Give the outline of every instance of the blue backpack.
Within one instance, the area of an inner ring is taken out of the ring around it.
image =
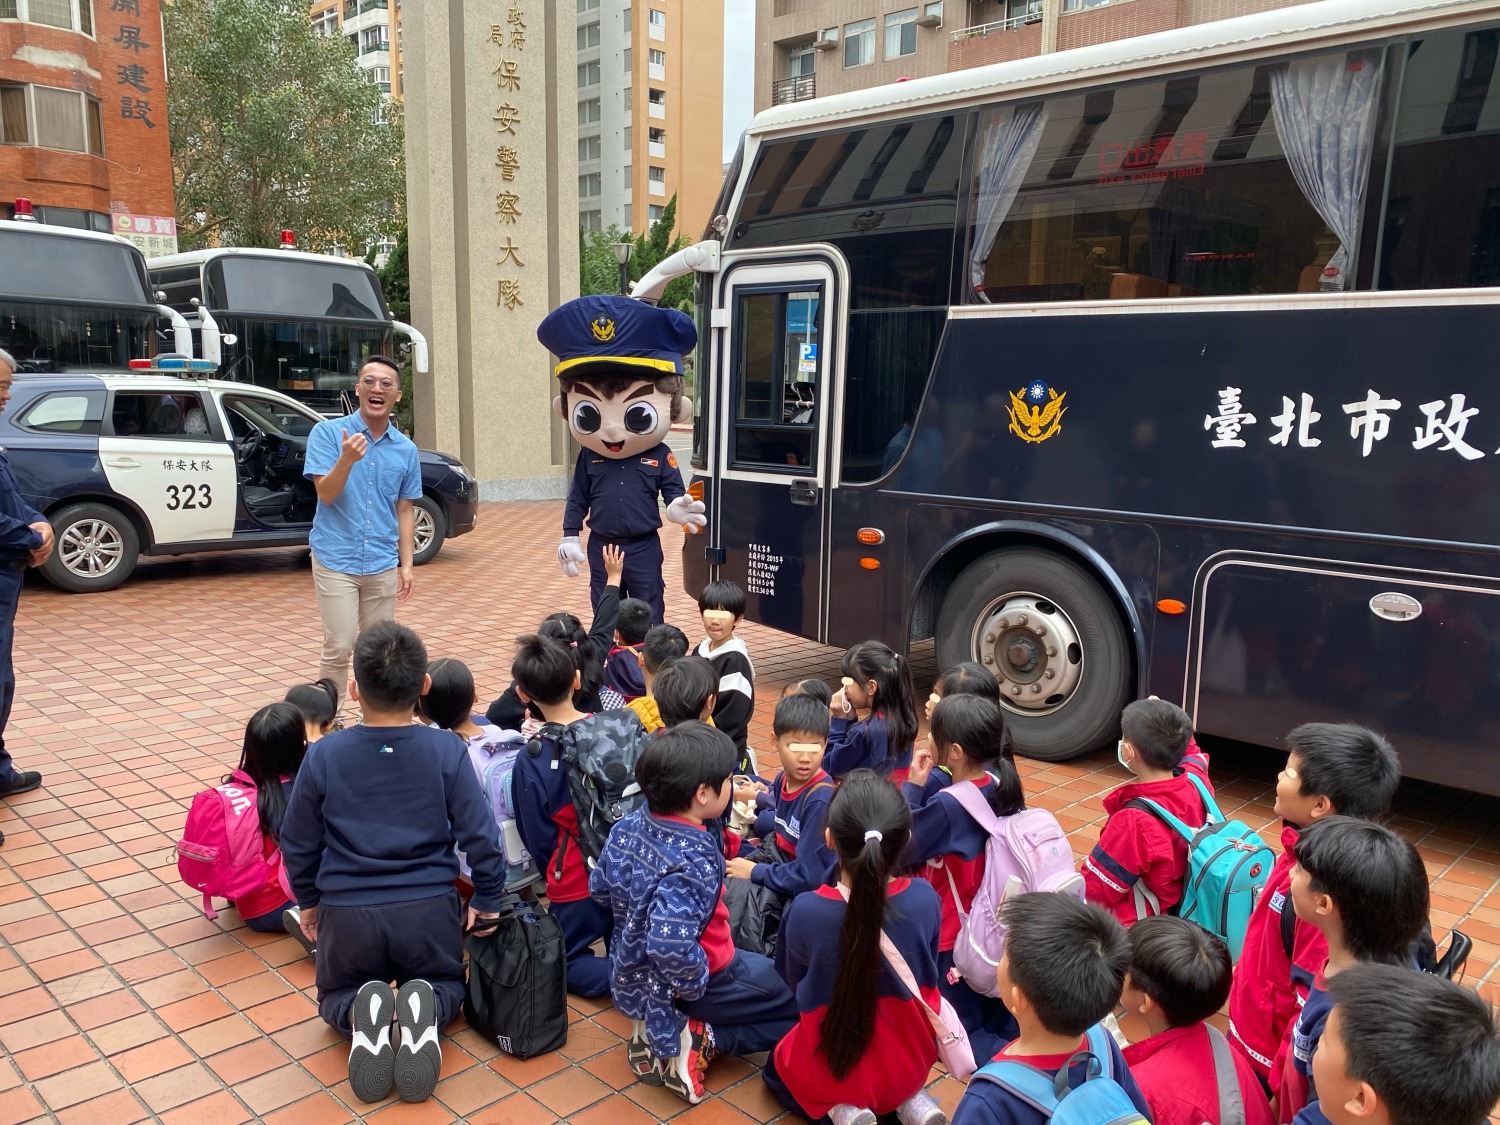
[[[1019,1061],[999,1060],[989,1063],[976,1072],[972,1081],[984,1080],[998,1085],[1026,1104],[1045,1115],[1051,1125],[1148,1125],[1149,1121],[1114,1077],[1108,1032],[1097,1024],[1087,1032],[1088,1050],[1077,1053],[1053,1075]],[[1085,1066],[1085,1081],[1070,1089],[1070,1069],[1081,1061]]]
[[[1138,807],[1161,820],[1185,839],[1189,848],[1189,869],[1182,900],[1175,912],[1225,941],[1235,962],[1239,958],[1251,913],[1267,882],[1276,856],[1254,831],[1240,820],[1227,821],[1202,780],[1190,771],[1186,775],[1198,790],[1209,818],[1201,828],[1191,828],[1154,801],[1140,797],[1127,802],[1127,807]],[[1137,883],[1137,912],[1139,917],[1161,912],[1154,895]],[[1150,909],[1143,909],[1142,898]]]

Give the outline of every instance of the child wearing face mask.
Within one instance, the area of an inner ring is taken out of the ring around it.
[[[1188,845],[1181,835],[1157,816],[1142,799],[1153,801],[1189,826],[1203,826],[1209,817],[1202,793],[1214,793],[1207,774],[1207,758],[1194,743],[1191,721],[1180,707],[1155,697],[1130,703],[1122,713],[1117,758],[1133,779],[1107,794],[1103,803],[1108,819],[1097,844],[1082,865],[1087,900],[1102,906],[1127,927],[1143,917],[1168,913],[1180,903],[1189,866]]]

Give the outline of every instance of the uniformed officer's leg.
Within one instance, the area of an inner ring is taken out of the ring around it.
[[[627,596],[645,600],[652,607],[652,624],[661,624],[664,620],[664,581],[662,575],[664,560],[659,533],[623,544],[625,554],[622,584],[622,597]]]
[[[4,735],[13,704],[15,681],[12,660],[14,624],[22,582],[23,571],[9,566],[0,567],[0,791],[16,783],[17,777],[10,754],[5,748]]]
[[[608,542],[604,537],[591,532],[585,545],[589,562],[590,591],[591,607],[596,608],[606,584],[606,577],[603,559],[603,548]]]
[[[324,567],[314,556],[312,563],[317,598],[324,635],[319,677],[331,680],[337,687],[342,699],[346,693],[350,674],[351,656],[359,625],[360,601],[359,576],[349,575]]]

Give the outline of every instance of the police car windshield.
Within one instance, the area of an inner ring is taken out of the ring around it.
[[[226,405],[261,431],[284,437],[306,438],[313,427],[323,417],[289,402],[282,402],[260,397],[236,396],[228,399]]]

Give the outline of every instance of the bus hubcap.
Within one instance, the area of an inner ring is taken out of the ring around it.
[[[993,672],[999,681],[1002,703],[1027,715],[1047,714],[1065,705],[1076,691],[1083,677],[1082,648],[1077,630],[1062,608],[1032,592],[1013,592],[996,599],[979,617],[971,647],[977,659]]]
[[[87,520],[71,525],[63,534],[58,548],[63,566],[72,573],[82,577],[95,578],[105,575],[118,564],[123,555],[123,543],[117,530],[103,521]]]
[[[415,506],[414,535],[414,551],[419,553],[425,550],[430,544],[434,535],[434,525],[432,516],[426,509],[420,506]]]

